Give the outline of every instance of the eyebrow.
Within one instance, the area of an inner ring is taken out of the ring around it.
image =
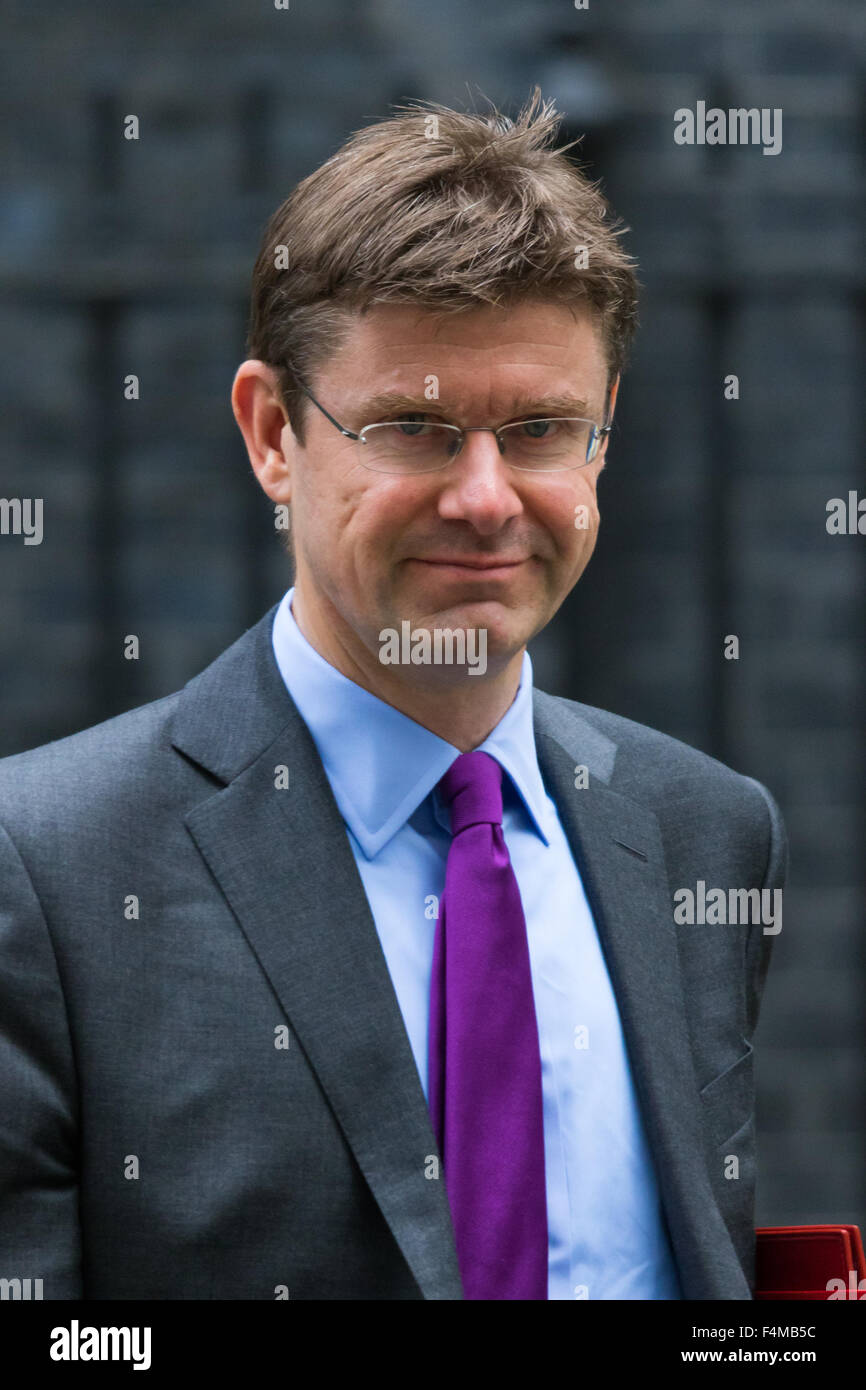
[[[353,413],[371,423],[398,417],[400,413],[448,414],[441,401],[395,392],[381,392],[366,398],[355,407]],[[541,397],[521,395],[513,399],[511,418],[536,416],[541,418],[550,413],[566,416],[590,417],[590,409],[586,402],[580,398],[566,394],[547,394]]]

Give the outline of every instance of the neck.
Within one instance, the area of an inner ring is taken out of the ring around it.
[[[432,668],[387,666],[378,661],[345,625],[330,604],[325,612],[317,603],[309,603],[296,583],[291,605],[293,618],[306,641],[331,665],[349,679],[462,751],[472,751],[492,732],[513,702],[519,687],[525,648],[512,655],[502,667],[488,667],[486,674],[475,676],[448,668],[447,675],[456,677],[453,681],[436,686],[416,684],[406,677]],[[436,669],[445,676],[445,667]]]

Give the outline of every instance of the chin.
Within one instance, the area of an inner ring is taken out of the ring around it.
[[[412,605],[420,613],[416,621],[427,625],[448,623],[461,626],[487,627],[492,639],[495,634],[511,634],[518,630],[529,630],[535,617],[536,605],[517,604],[504,598],[476,594],[471,598],[443,603],[437,607],[426,608],[425,600],[429,603],[426,594],[419,604]]]

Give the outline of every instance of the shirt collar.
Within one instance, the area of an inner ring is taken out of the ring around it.
[[[293,587],[286,592],[277,609],[272,630],[272,645],[279,672],[313,738],[341,814],[368,858],[374,857],[420,806],[461,751],[342,674],[319,654],[301,633],[291,609]],[[546,845],[547,799],[537,760],[533,726],[531,658],[525,651],[518,691],[511,706],[479,749],[494,755],[510,776],[537,834]]]

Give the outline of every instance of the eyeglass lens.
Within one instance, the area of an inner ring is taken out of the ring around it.
[[[593,461],[600,437],[599,427],[593,422],[585,419],[559,417],[518,422],[500,427],[497,433],[502,454],[516,468],[543,470],[574,467]],[[361,439],[357,445],[361,460],[366,466],[387,471],[425,471],[444,466],[457,454],[461,433],[454,427],[441,423],[407,419],[371,425],[361,431]]]

